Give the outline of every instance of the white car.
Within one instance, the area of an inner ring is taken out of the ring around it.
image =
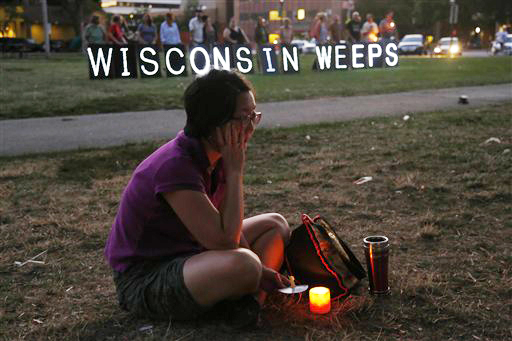
[[[404,36],[398,45],[398,50],[399,54],[418,54],[420,55],[425,53],[424,38],[422,34],[409,34]]]
[[[497,41],[493,41],[491,47],[491,51],[493,55],[501,54],[508,55],[512,55],[512,34],[507,34],[504,38],[504,40],[502,37],[502,42]]]
[[[298,40],[292,40],[291,43],[293,45],[297,45],[300,52],[305,54],[308,53],[315,53],[316,42],[314,38],[310,41],[306,40],[300,40],[296,39]]]
[[[454,56],[456,55],[461,56],[462,54],[462,48],[460,43],[457,37],[444,37],[439,40],[438,45],[434,48],[433,53],[435,55],[443,55]]]

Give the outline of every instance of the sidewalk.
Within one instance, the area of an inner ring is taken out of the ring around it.
[[[0,121],[0,156],[7,156],[88,148],[113,146],[158,139],[172,139],[184,125],[186,117],[183,110],[163,110],[159,111],[132,112],[77,116],[41,118]],[[459,95],[467,95],[470,103],[464,107],[475,107],[512,100],[512,84],[501,84],[484,86],[426,90],[377,95],[315,99],[265,103],[258,104],[257,109],[263,112],[262,127],[286,127],[295,125],[346,120],[365,117],[398,115],[463,107],[458,102]]]

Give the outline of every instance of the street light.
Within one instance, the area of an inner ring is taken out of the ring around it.
[[[482,31],[481,30],[480,27],[476,27],[475,29],[475,33],[478,34]]]

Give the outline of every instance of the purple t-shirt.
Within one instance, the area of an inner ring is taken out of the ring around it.
[[[186,136],[181,130],[176,138],[163,145],[137,166],[123,194],[116,217],[106,243],[105,256],[112,268],[117,271],[122,272],[136,262],[175,256],[182,254],[199,253],[205,250],[194,238],[163,197],[162,193],[180,190],[191,190],[205,192],[214,205],[218,210],[224,192],[225,182],[221,159],[217,164],[211,175],[207,172],[209,161],[203,146],[198,139]]]

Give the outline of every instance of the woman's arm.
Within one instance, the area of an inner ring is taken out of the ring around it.
[[[164,39],[164,33],[165,27],[164,23],[166,22],[163,22],[160,27],[160,41],[163,47],[163,45],[167,42]]]
[[[181,44],[182,43],[180,35],[180,31],[178,26],[176,22],[175,23],[174,21],[173,26],[175,26],[175,35],[177,43],[177,44]]]
[[[155,25],[152,25],[152,27],[154,31],[153,39],[152,44],[155,45],[156,45],[158,36],[158,31]]]
[[[115,38],[114,33],[113,35],[110,31],[108,34],[109,41],[110,40],[116,44],[118,45],[122,45],[122,42],[121,42]]]
[[[225,28],[223,34],[224,39],[231,43],[237,43],[232,39],[230,37],[230,30],[227,28]]]
[[[90,27],[92,26],[87,26],[85,30],[85,34],[84,36],[86,41],[89,42],[90,32]]]
[[[137,42],[141,44],[145,44],[146,42],[144,40],[142,32],[143,28],[143,24],[140,24],[137,29],[136,34],[136,38]]]
[[[189,190],[184,190],[162,194],[163,196],[199,244],[210,250],[215,250],[232,249],[237,248],[240,242],[241,224],[237,222],[239,214],[239,209],[235,208],[236,213],[233,215],[226,212],[223,214],[215,208],[205,193]],[[229,188],[230,184],[227,184],[227,191],[226,195],[229,195]]]
[[[219,212],[204,193],[188,190],[164,193],[164,197],[190,232],[200,244],[209,249],[230,249],[237,248],[245,243],[249,246],[242,236],[242,223],[244,215],[243,184],[243,177],[242,173],[245,155],[244,136],[244,131],[239,123],[229,122],[223,129],[223,134],[217,127],[217,143],[222,155],[224,168],[226,176],[226,190],[222,207]]]
[[[249,38],[248,37],[242,28],[240,28],[240,30],[242,34],[244,37],[245,43],[249,44],[250,42]]]

